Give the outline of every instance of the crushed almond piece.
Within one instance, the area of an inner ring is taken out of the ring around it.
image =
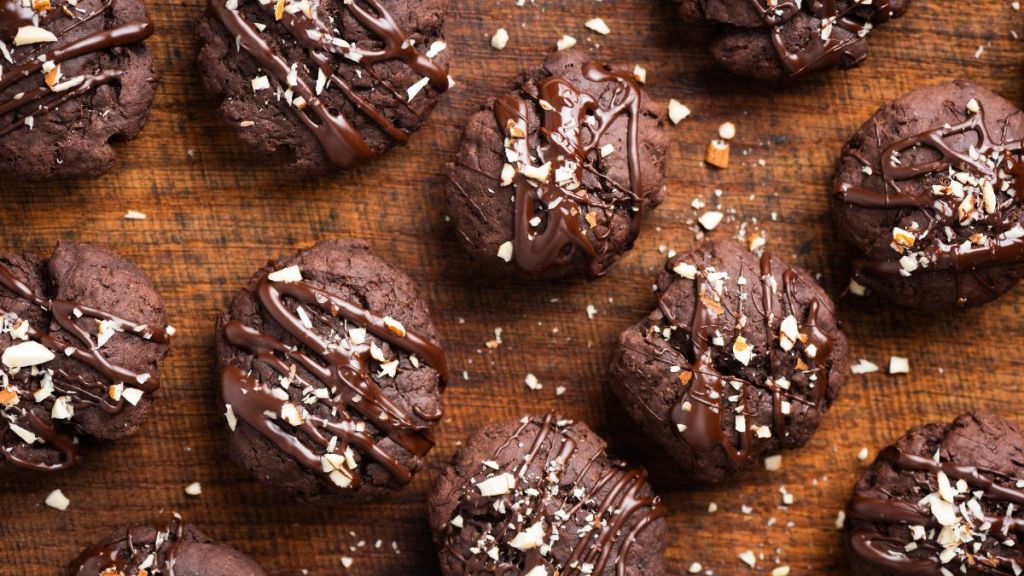
[[[709,142],[706,151],[705,162],[710,165],[723,169],[728,168],[730,157],[730,146],[728,141],[716,139]]]

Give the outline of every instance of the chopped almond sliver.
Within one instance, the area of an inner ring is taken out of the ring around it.
[[[713,166],[724,169],[729,167],[730,151],[730,146],[728,142],[723,140],[713,140],[707,145],[705,162]]]
[[[689,383],[692,379],[693,373],[690,371],[684,371],[679,373],[678,380],[684,385]]]
[[[591,228],[597,227],[597,216],[595,212],[589,212],[585,215],[585,219]]]
[[[283,18],[285,6],[285,0],[277,0],[275,7],[275,20],[279,21]]]
[[[60,77],[60,65],[58,64],[45,73],[44,78],[47,85],[51,88],[56,85]]]

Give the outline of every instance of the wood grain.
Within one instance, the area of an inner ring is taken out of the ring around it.
[[[872,301],[840,301],[855,357],[885,363],[893,353],[910,357],[911,374],[853,376],[809,447],[787,455],[780,473],[759,472],[725,487],[686,486],[648,449],[604,391],[609,353],[618,333],[653,307],[650,285],[664,258],[658,246],[684,250],[697,244],[690,227],[693,198],[724,207],[731,216],[713,236],[730,236],[741,222],[756,222],[767,232],[771,249],[820,274],[834,295],[845,283],[840,249],[826,212],[828,180],[842,143],[880,104],[916,87],[965,75],[1022,104],[1022,46],[1010,37],[1024,22],[1007,0],[975,0],[967,4],[918,0],[908,16],[873,35],[868,66],[776,90],[718,72],[704,52],[708,31],[676,23],[671,4],[661,0],[536,0],[518,8],[513,0],[452,0],[448,33],[457,85],[411,144],[362,169],[320,180],[300,180],[271,160],[251,156],[219,118],[195,77],[193,23],[203,9],[201,0],[149,0],[158,31],[151,41],[162,77],[150,121],[138,139],[121,147],[117,170],[97,181],[35,185],[0,183],[0,237],[5,251],[48,252],[59,238],[96,242],[119,251],[151,274],[167,300],[172,321],[179,330],[154,416],[137,438],[93,450],[79,468],[62,475],[0,480],[0,575],[51,575],[86,544],[126,524],[165,518],[176,510],[214,536],[253,555],[272,575],[339,574],[343,554],[356,559],[350,575],[438,574],[424,517],[425,494],[459,442],[484,422],[553,408],[586,421],[611,440],[613,450],[653,469],[653,481],[671,509],[668,558],[672,574],[681,574],[695,560],[720,575],[769,572],[778,562],[793,566],[793,574],[846,574],[834,520],[862,467],[855,454],[866,445],[873,453],[915,423],[949,419],[970,408],[993,409],[1020,421],[1024,288],[981,310],[936,316],[892,309]],[[321,238],[364,236],[377,252],[416,277],[436,316],[457,375],[446,396],[447,417],[428,467],[395,502],[335,508],[296,506],[255,483],[226,458],[222,422],[214,407],[212,342],[215,315],[254,269],[271,257],[288,254]],[[650,95],[664,102],[674,96],[694,109],[693,117],[673,129],[667,202],[648,219],[636,248],[606,278],[592,284],[512,281],[482,277],[459,247],[439,207],[446,163],[452,159],[464,119],[485,96],[506,90],[519,70],[537,65],[563,33],[573,34],[604,59],[647,67]],[[726,119],[738,125],[732,168],[722,171],[701,166],[704,146]],[[73,504],[62,514],[42,503],[53,488],[62,488]],[[583,29],[585,19],[601,15],[613,31],[604,38]],[[487,36],[500,26],[510,30],[508,49],[492,51]],[[749,549],[762,556],[755,571],[740,563],[736,554]],[[497,327],[504,328],[504,346],[494,351],[484,347]],[[533,393],[522,384],[527,371],[537,375],[545,387]],[[183,488],[195,480],[203,483],[202,497],[187,497]],[[781,508],[780,486],[795,494],[795,505]],[[129,208],[147,213],[145,222],[122,219]],[[599,310],[591,321],[584,312],[589,303]]]

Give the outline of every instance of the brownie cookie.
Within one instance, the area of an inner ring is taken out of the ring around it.
[[[116,532],[99,544],[84,551],[66,568],[65,576],[131,576],[151,574],[177,576],[265,576],[265,572],[251,559],[234,549],[215,543],[196,528],[179,520],[175,520],[162,529],[145,526],[134,527]]]
[[[896,303],[906,306],[936,309],[984,304],[1009,291],[1024,275],[1024,213],[1018,191],[1024,171],[1021,142],[1024,137],[1024,115],[1008,101],[969,82],[963,80],[914,91],[881,108],[846,144],[834,180],[830,211],[842,236],[859,250],[862,258],[854,263],[852,288],[860,294],[867,287]]]
[[[689,22],[707,21],[717,24],[719,28],[711,49],[713,57],[730,71],[742,75],[769,80],[800,77],[837,68],[847,69],[860,65],[868,55],[867,36],[875,27],[904,14],[910,8],[911,0],[778,0],[678,0],[682,17]]]
[[[872,466],[859,480],[847,508],[844,536],[855,574],[867,576],[926,575],[1020,575],[1024,564],[1024,552],[1018,542],[1024,519],[1024,439],[1016,425],[994,414],[968,413],[948,425],[934,423],[912,429],[894,444],[880,452]]]
[[[428,310],[411,279],[372,254],[362,240],[326,241],[293,257],[277,261],[258,271],[218,321],[219,393],[230,431],[231,455],[256,478],[301,499],[367,499],[391,494],[406,486],[433,445],[432,430],[441,418],[441,385],[447,378],[446,360]]]
[[[548,415],[487,426],[471,437],[443,474],[429,499],[429,519],[438,547],[442,572],[447,576],[498,574],[506,576],[597,576],[632,575],[659,576],[663,574],[664,508],[646,480],[646,472],[607,458],[604,441],[583,424]]]
[[[116,156],[110,141],[134,139],[145,123],[154,94],[156,82],[153,58],[143,43],[154,31],[139,0],[30,0],[6,0],[0,4],[0,48],[3,54],[3,73],[0,77],[0,170],[8,179],[31,179],[95,177],[111,169]]]
[[[763,456],[803,445],[813,435],[821,419],[839,393],[848,363],[847,341],[839,327],[832,301],[806,270],[790,266],[767,251],[759,258],[734,241],[706,243],[694,252],[671,259],[657,281],[658,306],[649,316],[622,334],[612,364],[612,387],[628,414],[654,443],[660,445],[693,479],[716,482],[760,462]]]
[[[489,101],[471,119],[463,135],[458,160],[451,168],[446,194],[447,208],[463,246],[477,259],[497,269],[517,271],[531,276],[560,277],[586,275],[592,278],[602,275],[635,241],[644,212],[662,201],[667,142],[663,118],[631,75],[591,61],[584,51],[569,50],[553,53],[542,68],[525,76],[518,91]]]
[[[449,86],[448,55],[442,31],[448,0],[324,0],[312,3],[305,0],[209,0],[205,17],[197,27],[202,44],[198,63],[207,89],[219,99],[221,114],[236,127],[243,140],[262,155],[284,149],[290,156],[294,167],[306,175],[358,166],[398,144],[405,144],[411,134],[418,130]]]
[[[79,437],[113,441],[134,434],[148,416],[159,381],[159,375],[173,329],[168,324],[163,300],[144,273],[115,254],[87,244],[60,243],[48,263],[31,256],[0,255],[0,464],[0,474],[15,469],[34,471],[58,471],[74,465],[79,459]]]

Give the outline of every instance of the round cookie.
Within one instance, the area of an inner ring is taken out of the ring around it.
[[[708,21],[719,25],[711,49],[713,57],[728,70],[741,75],[770,80],[800,77],[837,68],[845,69],[859,66],[868,55],[867,36],[875,27],[902,15],[910,8],[911,0],[825,0],[817,1],[783,0],[768,2],[764,0],[677,0],[682,18],[691,22]]]
[[[217,322],[217,350],[220,369],[219,394],[230,430],[231,455],[256,478],[302,500],[359,500],[391,495],[409,482],[433,444],[432,430],[442,418],[441,391],[447,376],[446,360],[428,310],[410,277],[372,255],[363,240],[325,241],[292,257],[280,260],[258,271]]]
[[[991,301],[1011,289],[1024,274],[1024,214],[1018,194],[1018,179],[1024,175],[1020,146],[1024,135],[1024,114],[1008,101],[965,80],[912,91],[882,108],[847,142],[838,164],[831,199],[831,214],[842,236],[859,250],[861,259],[854,263],[852,288],[859,294],[864,286],[903,306],[937,309],[977,305]]]
[[[471,437],[442,475],[429,500],[429,516],[444,576],[499,574],[507,576],[599,576],[632,575],[659,576],[663,575],[664,507],[647,482],[646,472],[607,458],[604,441],[583,424],[551,414],[489,425]]]
[[[848,364],[848,342],[839,327],[832,301],[806,270],[790,266],[767,251],[759,258],[734,241],[706,243],[694,252],[672,258],[657,280],[658,306],[647,317],[621,334],[612,364],[612,387],[625,409],[646,436],[665,450],[689,476],[701,481],[716,482],[761,462],[762,457],[806,444],[840,391]]]
[[[65,576],[97,576],[151,574],[172,574],[176,576],[265,576],[265,572],[251,559],[234,549],[215,543],[192,525],[176,519],[162,529],[146,526],[137,526],[116,532],[100,543],[83,551],[65,570]]]
[[[289,154],[293,167],[306,176],[355,167],[406,141],[423,123],[449,86],[448,55],[442,32],[448,0],[324,0],[316,3],[303,0],[209,0],[205,17],[197,26],[202,45],[198,61],[206,89],[218,98],[222,115],[257,153],[270,154],[280,150]]]
[[[130,140],[136,136],[145,123],[154,96],[156,81],[153,57],[143,43],[154,31],[139,0],[77,0],[37,0],[30,2],[6,0],[0,4],[0,46],[4,46],[3,73],[0,77],[0,170],[9,180],[94,177],[110,170],[117,156],[109,142]]]
[[[543,277],[600,276],[634,244],[643,214],[662,202],[667,138],[663,130],[664,118],[631,75],[591,61],[581,49],[553,53],[541,69],[523,76],[519,90],[487,102],[470,120],[464,132],[457,162],[451,166],[446,193],[447,210],[462,244],[476,259],[498,270]]]
[[[60,243],[47,263],[31,256],[0,255],[0,459],[0,474],[14,470],[57,471],[70,467],[79,460],[79,439],[116,440],[135,433],[149,414],[173,329],[168,324],[163,300],[143,272],[110,251],[86,244]]]
[[[1024,497],[1024,440],[1016,424],[990,413],[967,413],[948,425],[936,423],[916,427],[881,452],[857,483],[847,508],[844,536],[854,573],[859,576],[885,576],[954,574],[1011,576],[1021,573],[1024,555],[1019,543]]]

